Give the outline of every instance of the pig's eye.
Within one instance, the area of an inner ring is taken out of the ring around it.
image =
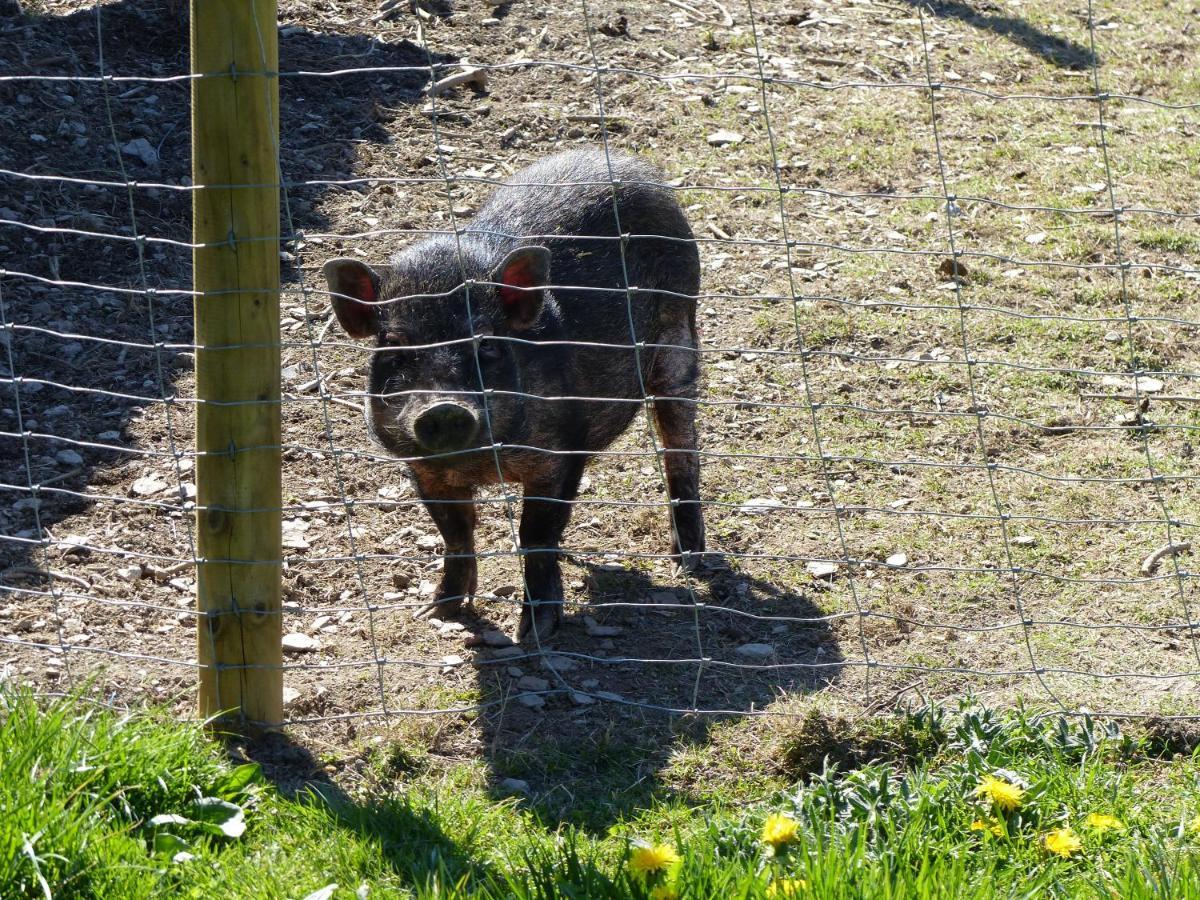
[[[478,346],[478,358],[483,365],[494,363],[500,360],[502,353],[502,349],[496,340],[481,340]]]

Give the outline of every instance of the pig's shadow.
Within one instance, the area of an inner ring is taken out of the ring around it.
[[[526,656],[482,664],[479,682],[484,705],[479,724],[498,795],[514,791],[513,778],[528,785],[528,801],[547,820],[569,822],[600,831],[658,796],[679,790],[680,772],[668,773],[674,754],[691,749],[703,753],[716,723],[772,707],[788,697],[820,689],[838,677],[844,659],[822,609],[802,592],[719,567],[692,582],[690,591],[676,584],[662,585],[639,570],[575,560],[564,567],[568,580],[583,567],[587,605],[569,604],[565,624],[540,652],[526,644]],[[476,604],[477,628],[491,628],[486,606]]]

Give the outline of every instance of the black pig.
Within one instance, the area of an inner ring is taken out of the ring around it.
[[[376,339],[368,382],[367,430],[377,443],[409,463],[422,499],[446,542],[444,573],[435,600],[417,614],[453,615],[477,589],[474,494],[481,484],[520,482],[525,493],[519,531],[526,589],[518,637],[548,638],[561,619],[563,598],[558,549],[587,460],[617,439],[651,396],[672,505],[672,552],[687,569],[697,565],[705,549],[694,417],[699,375],[695,307],[700,275],[697,246],[683,212],[657,170],[639,159],[594,152],[566,152],[541,160],[499,186],[465,231],[418,242],[378,269],[350,259],[333,259],[323,267],[338,321],[352,337]]]

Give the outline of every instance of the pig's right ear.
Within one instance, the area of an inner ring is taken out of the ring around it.
[[[376,335],[379,330],[379,310],[375,303],[379,298],[380,278],[374,270],[360,261],[344,258],[336,258],[325,263],[323,271],[327,281],[332,307],[342,327],[351,337],[362,338]]]

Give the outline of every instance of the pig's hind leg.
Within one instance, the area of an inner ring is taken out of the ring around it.
[[[684,348],[695,343],[694,332],[682,328],[660,339],[665,344],[674,344],[677,348],[661,349],[651,368],[646,388],[654,397],[652,415],[661,441],[668,493],[671,501],[671,551],[685,571],[693,571],[702,563],[705,549],[705,531],[701,508],[699,480],[700,473],[696,421],[699,370],[696,351]]]
[[[562,536],[571,514],[586,460],[583,454],[546,460],[546,467],[524,481],[524,495],[519,532],[523,563],[526,594],[518,629],[518,640],[539,642],[553,635],[562,619],[564,598],[560,562],[560,545]]]
[[[477,587],[477,564],[474,547],[474,531],[476,520],[473,488],[448,484],[433,474],[414,471],[419,493],[426,508],[442,535],[445,546],[443,575],[434,600],[417,611],[416,617],[421,618],[432,616],[452,617],[459,613],[464,601],[475,594]]]

